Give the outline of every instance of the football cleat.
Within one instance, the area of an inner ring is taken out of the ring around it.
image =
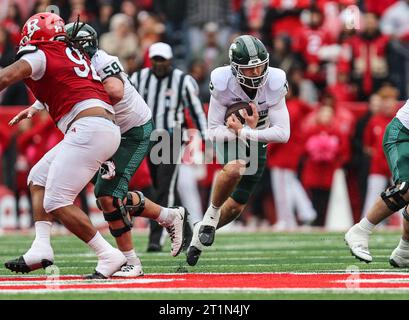
[[[201,225],[198,236],[201,243],[205,246],[210,246],[213,244],[215,237],[216,228],[212,226],[208,225]]]
[[[198,248],[194,246],[190,246],[187,251],[186,256],[186,261],[190,266],[194,266],[196,265],[198,261],[202,251],[198,249]]]
[[[398,246],[392,253],[389,260],[390,265],[396,268],[409,268],[409,250],[404,250],[402,249]]]
[[[369,251],[368,246],[369,238],[369,234],[361,229],[358,224],[357,224],[352,227],[349,230],[345,235],[345,242],[349,247],[352,255],[356,257],[359,260],[368,263],[372,262],[373,259]]]
[[[134,277],[143,276],[144,274],[143,270],[142,269],[142,265],[126,265],[122,267],[120,271],[118,271],[111,276],[113,277]]]
[[[27,265],[25,261],[23,256],[19,256],[21,257],[6,262],[5,265],[6,268],[17,273],[21,272],[22,273],[28,273],[35,270],[42,268],[45,269],[49,266],[53,264],[53,261],[47,260],[48,259],[43,259],[38,263],[30,265]]]
[[[172,256],[176,257],[182,251],[185,241],[186,241],[185,236],[185,232],[188,226],[187,217],[189,214],[187,210],[183,207],[178,207],[174,209],[178,210],[177,211],[172,222],[168,225],[161,225],[165,228],[169,235],[171,240],[171,252]]]

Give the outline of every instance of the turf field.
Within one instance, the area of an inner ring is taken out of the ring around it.
[[[0,235],[0,299],[175,299],[179,300],[196,299],[378,299],[409,299],[409,269],[393,269],[388,262],[388,257],[399,241],[399,232],[375,231],[370,244],[374,260],[370,265],[360,262],[352,257],[343,240],[343,233],[314,232],[290,233],[254,232],[226,233],[217,234],[215,244],[201,255],[198,265],[192,268],[186,264],[184,253],[175,258],[171,257],[169,239],[163,253],[146,253],[147,233],[134,233],[134,242],[143,264],[145,276],[136,278],[92,281],[82,280],[80,276],[92,272],[97,260],[87,246],[73,236],[53,236],[56,268],[45,271],[41,269],[27,275],[15,275],[4,268],[4,261],[16,257],[25,252],[33,240],[33,235]],[[107,239],[112,243],[112,236],[106,235]]]

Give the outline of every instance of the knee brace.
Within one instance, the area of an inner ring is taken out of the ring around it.
[[[142,192],[138,191],[131,191],[137,193],[140,199],[140,201],[137,205],[133,205],[133,200],[132,196],[130,192],[127,193],[126,202],[126,208],[131,216],[132,216],[136,217],[141,215],[145,208],[145,198]]]
[[[409,202],[405,200],[402,196],[403,195],[408,191],[409,187],[409,182],[403,182],[401,183],[393,186],[387,189],[386,191],[382,192],[381,197],[387,206],[391,211],[398,211],[403,208],[407,205],[409,204]],[[392,199],[393,201],[390,200]]]
[[[117,229],[112,229],[110,226],[109,228],[110,231],[113,237],[119,237],[123,234],[131,230],[133,226],[133,224],[131,220],[130,220],[128,216],[128,212],[126,208],[123,204],[121,200],[117,198],[113,198],[113,205],[118,209],[114,211],[109,213],[104,212],[104,217],[107,222],[122,220],[125,225],[124,227]],[[97,204],[100,209],[101,209],[101,207],[99,202],[97,199]]]

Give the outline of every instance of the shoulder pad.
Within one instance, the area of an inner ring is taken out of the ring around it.
[[[270,67],[267,83],[269,89],[275,91],[280,90],[285,86],[287,81],[285,72],[281,69],[275,68]]]
[[[20,47],[16,55],[16,60],[19,60],[23,55],[36,52],[38,49],[38,47],[34,45],[28,44],[29,45],[21,46]]]
[[[114,56],[108,54],[102,50],[98,50],[91,60],[93,65],[95,68],[98,74],[103,81],[106,77],[117,75],[124,71],[124,70],[118,58]]]
[[[211,72],[210,79],[210,90],[212,95],[217,95],[217,92],[222,92],[226,90],[228,85],[229,78],[232,76],[231,68],[230,66],[226,66],[224,67],[220,67],[215,69]]]

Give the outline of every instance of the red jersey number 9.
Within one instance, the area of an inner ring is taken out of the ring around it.
[[[72,48],[67,47],[65,51],[68,58],[73,62],[78,65],[84,67],[82,68],[78,67],[74,67],[74,70],[77,75],[78,76],[82,78],[87,78],[89,74],[89,73],[91,69],[92,78],[97,81],[101,81],[101,79],[98,75],[92,64],[88,65],[87,61],[84,59],[81,53],[78,49]],[[78,58],[73,55],[73,51],[75,52],[78,57]]]

